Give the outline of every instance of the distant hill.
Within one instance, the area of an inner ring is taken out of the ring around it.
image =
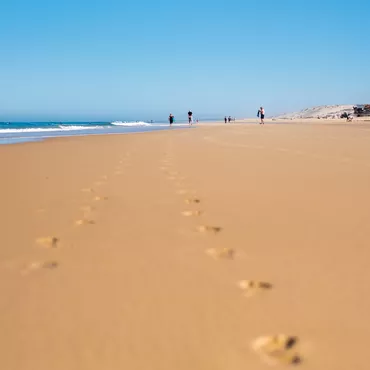
[[[321,118],[327,118],[331,119],[340,118],[341,114],[346,113],[344,112],[353,114],[353,105],[327,105],[323,106],[318,106],[304,109],[298,112],[288,113],[273,117],[273,118],[278,119],[300,119]]]

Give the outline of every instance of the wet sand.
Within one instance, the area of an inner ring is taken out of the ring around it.
[[[304,369],[335,370],[367,370],[369,361],[365,356],[370,333],[368,285],[370,274],[368,266],[370,238],[370,124],[264,125],[232,124],[143,134],[77,137],[0,147],[2,180],[0,184],[0,365],[5,370],[80,370],[121,369],[144,370],[225,370],[264,369],[273,364],[287,366],[293,363]]]

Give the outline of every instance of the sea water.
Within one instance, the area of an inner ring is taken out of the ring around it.
[[[139,121],[133,122],[128,122],[116,121],[114,122],[61,122],[57,123],[51,122],[0,122],[0,144],[10,144],[34,141],[39,141],[48,138],[67,136],[80,136],[96,134],[115,134],[132,133],[154,131],[169,129],[169,123],[157,122],[151,123]],[[185,127],[188,126],[183,123],[175,123],[170,129]]]

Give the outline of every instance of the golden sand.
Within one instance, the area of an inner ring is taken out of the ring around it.
[[[144,370],[262,370],[274,365],[316,370],[368,370],[367,354],[370,331],[368,286],[370,279],[370,125],[364,124],[334,124],[222,125],[144,134],[77,137],[1,147],[0,218],[0,368],[6,370],[82,370],[121,369]]]

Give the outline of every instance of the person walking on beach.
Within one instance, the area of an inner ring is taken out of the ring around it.
[[[263,107],[260,107],[259,111],[258,109],[257,117],[260,117],[261,121],[260,120],[260,124],[264,124],[265,111]]]
[[[226,115],[224,119],[226,125],[227,122],[227,118]]]
[[[171,112],[168,119],[171,127],[174,121],[174,117]]]
[[[231,123],[231,116],[228,117],[228,122]]]
[[[190,110],[189,109],[188,115],[188,119],[189,125],[193,123],[193,112]]]

